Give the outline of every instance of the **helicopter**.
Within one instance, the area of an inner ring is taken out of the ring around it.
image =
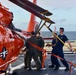
[[[17,57],[20,53],[20,50],[24,47],[24,43],[25,43],[23,38],[22,38],[12,30],[9,28],[9,26],[13,18],[13,16],[11,12],[10,12],[8,8],[7,8],[1,4],[0,5],[0,73],[5,73],[5,75],[6,75],[7,67],[8,69],[9,64],[15,61],[16,59],[17,61]],[[46,22],[50,23],[49,28],[51,24],[54,24],[54,22],[45,16],[49,16],[53,14],[52,13],[42,8],[27,0],[8,0],[15,4],[30,12],[31,14],[32,12],[31,19],[33,18],[34,20],[34,15],[41,19],[41,20],[37,28],[36,29],[36,33],[40,31],[45,24]],[[28,26],[27,32],[25,31],[20,32],[22,33],[26,36],[29,34],[27,33],[31,33],[30,32],[35,30],[35,22],[34,22],[30,20],[30,22]],[[44,22],[41,26],[42,21],[44,21]]]
[[[1,5],[0,6],[0,73],[2,73],[6,71],[9,64],[17,59],[16,57],[19,53],[20,49],[23,47],[24,43],[23,39],[18,36],[18,35],[13,33],[8,27],[7,25],[9,25],[11,20],[12,20],[12,16],[11,12],[10,12],[5,8]]]

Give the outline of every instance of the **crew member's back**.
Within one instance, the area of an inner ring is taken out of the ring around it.
[[[38,56],[37,49],[30,44],[29,42],[31,42],[33,44],[38,45],[38,42],[34,32],[31,32],[31,36],[28,40],[27,38],[26,47],[28,50],[28,66],[30,71],[31,69],[31,62],[32,56],[36,64],[37,70],[40,70],[41,66],[40,61],[39,63]]]

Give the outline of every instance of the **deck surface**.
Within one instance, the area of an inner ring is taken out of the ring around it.
[[[69,73],[70,72],[65,72],[64,70],[65,68],[61,62],[60,60],[61,68],[60,66],[59,70],[56,71],[48,67],[49,65],[50,63],[51,65],[50,57],[50,53],[48,56],[47,54],[47,59],[45,61],[45,65],[46,69],[45,70],[37,71],[35,70],[37,69],[32,69],[31,71],[27,70],[24,69],[24,66],[19,69],[14,70],[19,74],[17,75],[76,75],[76,67],[72,67],[72,71]],[[65,56],[66,60],[70,61],[74,63],[76,63],[76,54],[65,54]],[[24,59],[23,61],[23,57],[21,57],[15,62],[14,62],[12,66],[16,66],[23,63]],[[34,62],[31,63],[34,64]]]

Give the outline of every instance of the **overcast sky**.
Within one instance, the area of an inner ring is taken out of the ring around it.
[[[56,26],[58,32],[59,27],[64,27],[66,31],[76,31],[76,0],[37,0],[37,4],[42,7],[48,10],[54,14],[51,16],[50,15],[51,20],[52,20],[56,23],[52,25],[51,28],[53,31],[55,26]],[[14,13],[14,18],[13,23],[14,23],[16,27],[26,30],[27,28],[28,23],[30,18],[30,13],[23,9],[10,2],[7,0],[0,0],[1,3],[8,8],[10,8],[8,9]],[[45,27],[42,29],[43,31],[47,30]],[[39,22],[40,20],[37,18],[36,20]],[[33,0],[29,0],[31,1]]]

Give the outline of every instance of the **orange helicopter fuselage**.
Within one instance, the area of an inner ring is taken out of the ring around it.
[[[15,59],[16,61],[16,58],[19,54],[20,50],[23,46],[24,44],[24,40],[18,36],[18,35],[14,33],[8,28],[10,24],[10,22],[11,22],[13,17],[12,13],[8,11],[9,10],[0,4],[0,71],[5,71],[7,68],[9,64],[10,63],[14,61]]]
[[[12,33],[11,30],[10,30],[7,28],[1,25],[0,26],[0,70],[5,70],[9,64],[10,63],[14,61],[15,60],[17,59],[13,59],[18,56],[21,48],[23,47],[24,43],[23,39],[21,38],[17,35]]]

